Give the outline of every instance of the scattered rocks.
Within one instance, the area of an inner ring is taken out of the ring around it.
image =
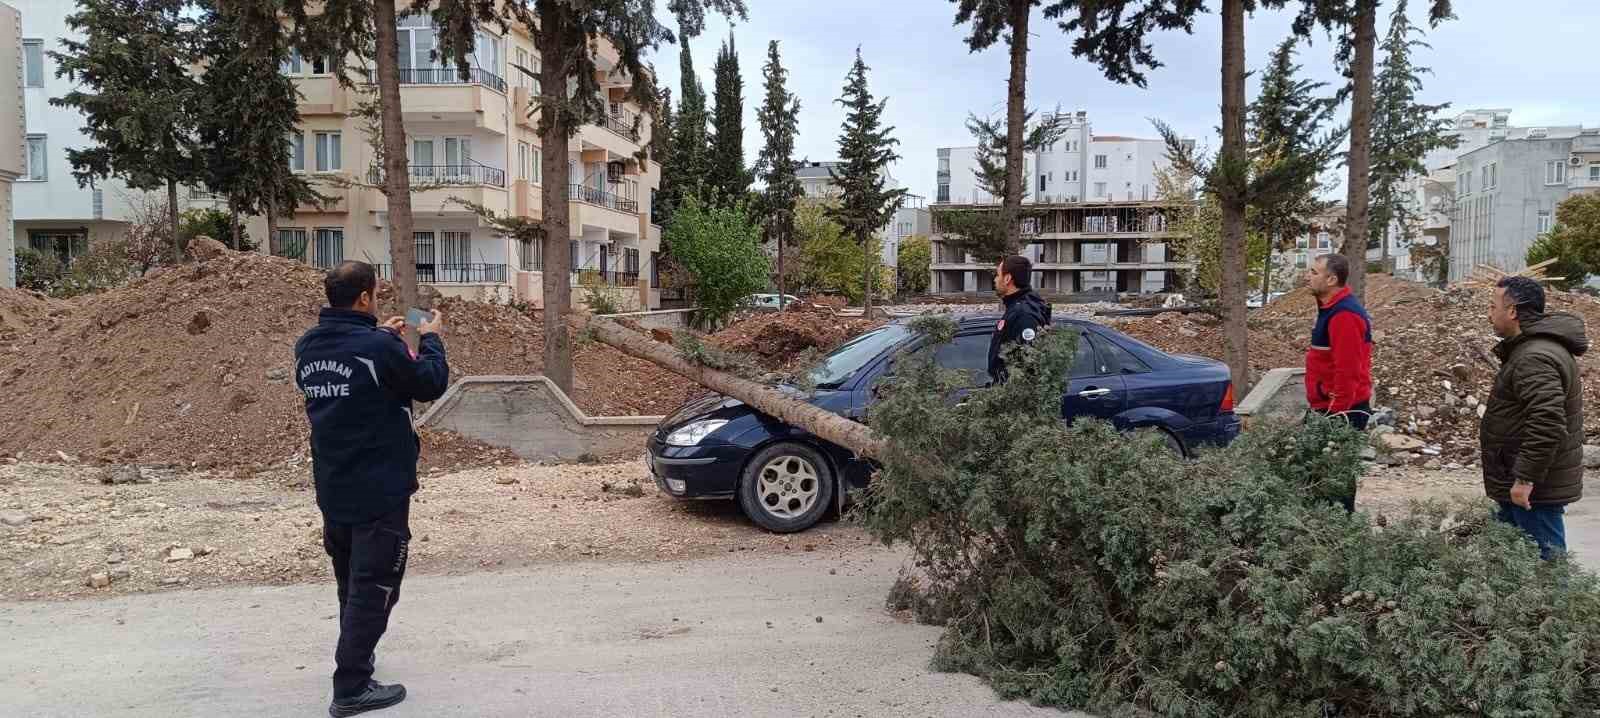
[[[27,525],[31,520],[30,514],[18,511],[0,511],[0,524],[10,527],[19,527]]]
[[[287,383],[290,378],[290,373],[289,369],[282,367],[277,367],[267,371],[265,377],[269,382],[277,384]]]
[[[502,474],[495,476],[494,483],[501,485],[511,485],[519,483],[519,479],[509,474]]]
[[[174,548],[169,551],[163,561],[170,563],[192,560],[195,556],[195,552],[188,548]]]
[[[118,568],[110,571],[109,576],[112,581],[123,581],[131,578],[131,571],[126,568]]]
[[[212,317],[212,311],[208,309],[200,309],[194,313],[186,327],[186,331],[191,335],[197,335],[204,334],[211,326],[213,322]]]
[[[1388,433],[1377,436],[1381,446],[1391,452],[1402,452],[1420,450],[1426,445],[1421,439],[1397,433]]]
[[[183,577],[167,577],[159,580],[159,585],[167,587],[183,585],[188,583],[188,579]]]
[[[109,587],[113,581],[107,573],[95,573],[90,576],[87,581],[87,585],[93,588],[99,589]]]

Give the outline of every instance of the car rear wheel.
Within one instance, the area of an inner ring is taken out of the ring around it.
[[[739,503],[745,514],[754,522],[769,531],[787,533],[802,531],[817,523],[833,500],[835,485],[832,473],[823,457],[816,450],[801,444],[785,442],[770,446],[756,453],[746,465],[739,488]]]
[[[1161,441],[1173,455],[1180,459],[1186,458],[1187,454],[1180,440],[1171,432],[1163,428],[1155,426],[1148,426],[1133,430],[1129,435],[1138,440],[1145,440],[1153,436],[1159,437]]]

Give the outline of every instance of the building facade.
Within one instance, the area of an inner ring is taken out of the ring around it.
[[[22,29],[20,12],[9,5],[0,2],[0,57],[6,61],[0,62],[0,288],[15,288],[17,279],[16,275],[13,191],[13,183],[26,171],[24,135],[23,78],[24,74],[21,62]]]
[[[915,236],[929,236],[931,232],[931,214],[926,205],[926,198],[920,195],[907,194],[902,205],[896,212],[887,231],[883,248],[883,262],[885,266],[898,267],[898,256],[900,248],[906,239]]]
[[[1454,282],[1470,277],[1479,265],[1489,264],[1513,273],[1526,268],[1526,253],[1535,240],[1554,226],[1556,206],[1573,194],[1600,191],[1600,128],[1562,127],[1511,128],[1488,144],[1462,154],[1449,169],[1453,177],[1449,217],[1449,281]]]
[[[13,187],[13,228],[16,246],[52,255],[66,264],[85,252],[91,242],[115,239],[126,231],[135,194],[115,179],[96,182],[94,187],[81,187],[73,176],[67,153],[68,148],[82,148],[90,144],[83,132],[84,117],[74,109],[51,106],[49,99],[63,96],[77,87],[74,82],[56,76],[56,63],[48,53],[59,50],[62,39],[82,39],[67,26],[66,18],[79,9],[73,0],[8,0],[21,14],[19,66],[22,81],[23,169]]]
[[[1157,176],[1172,165],[1164,141],[1093,133],[1086,111],[1058,117],[1066,131],[1055,143],[1024,157],[1025,204],[1035,216],[1024,221],[1025,254],[1034,262],[1033,286],[1041,291],[1065,294],[1153,293],[1168,290],[1178,281],[1176,273],[1194,269],[1168,253],[1168,243],[1177,237],[1167,226],[1175,206],[1158,198]],[[940,210],[998,211],[1000,199],[983,189],[977,179],[977,147],[939,147],[933,222],[933,263],[930,290],[935,293],[980,293],[993,291],[993,267],[944,244],[939,234],[937,215]]]
[[[479,28],[468,79],[431,56],[436,32],[427,17],[403,16],[398,21],[402,107],[406,129],[418,281],[451,296],[541,302],[543,261],[538,243],[522,243],[500,233],[461,204],[468,201],[503,215],[542,218],[543,147],[530,112],[541,89],[537,74],[541,59],[526,28]],[[661,229],[649,222],[652,197],[660,182],[660,166],[635,157],[650,140],[650,119],[623,97],[630,83],[614,47],[601,41],[597,60],[601,98],[610,112],[597,123],[583,127],[567,145],[573,287],[596,281],[619,288],[628,308],[659,308],[658,258]],[[279,244],[318,267],[350,259],[372,262],[385,274],[391,271],[387,198],[373,187],[383,180],[365,121],[352,113],[374,87],[343,88],[319,60],[294,57],[283,66],[302,92],[300,130],[289,138],[292,168],[305,173],[332,202],[322,207],[301,207],[293,216],[278,218]],[[251,236],[265,236],[265,218],[250,223]]]

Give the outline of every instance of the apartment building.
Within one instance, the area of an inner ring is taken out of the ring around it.
[[[885,267],[897,267],[899,242],[905,237],[916,233],[917,226],[927,227],[926,221],[921,225],[917,225],[917,211],[919,207],[925,215],[925,198],[915,195],[908,195],[905,204],[879,233],[881,261]],[[841,163],[836,161],[802,162],[795,172],[802,188],[802,197],[817,201],[823,201],[839,198],[840,190],[834,181],[834,173],[841,170]],[[885,187],[889,189],[899,188],[901,183],[885,170]],[[911,228],[903,234],[900,230],[908,224]]]
[[[883,250],[885,266],[898,267],[898,252],[905,240],[911,237],[920,235],[925,237],[931,234],[931,214],[926,205],[926,198],[920,195],[907,194],[902,205],[896,212],[887,231]]]
[[[537,74],[541,59],[526,28],[479,28],[467,80],[452,66],[433,59],[436,31],[427,17],[403,16],[398,20],[401,97],[406,128],[418,280],[447,295],[541,302],[543,261],[538,243],[521,243],[496,231],[456,200],[482,205],[501,215],[542,218],[543,146],[529,112],[541,90]],[[659,308],[658,258],[661,228],[650,223],[650,203],[660,181],[660,167],[635,156],[649,140],[650,122],[634,103],[622,99],[630,83],[614,46],[600,42],[597,78],[609,113],[596,124],[583,127],[567,146],[573,287],[589,277],[621,289],[627,308]],[[318,267],[354,258],[376,264],[385,276],[392,271],[387,198],[371,186],[340,186],[339,179],[376,186],[383,179],[364,120],[351,114],[374,87],[368,83],[351,90],[340,85],[320,59],[296,57],[283,64],[302,94],[300,129],[289,138],[292,168],[305,173],[334,201],[322,207],[305,207],[277,221],[280,243]],[[255,218],[248,227],[253,237],[265,236],[265,218]]]
[[[20,61],[0,62],[0,288],[16,288],[15,237],[13,225],[13,184],[26,171],[23,125],[23,73]],[[21,58],[22,29],[20,12],[9,5],[0,2],[0,58]]]
[[[1526,253],[1537,237],[1553,228],[1557,204],[1575,194],[1600,191],[1600,129],[1581,126],[1508,128],[1485,145],[1461,154],[1451,166],[1453,196],[1448,199],[1449,281],[1454,282],[1470,277],[1478,265],[1491,264],[1509,272],[1526,269]]]
[[[65,19],[79,9],[73,0],[7,0],[21,15],[19,45],[18,62],[22,83],[21,105],[0,104],[6,113],[19,106],[23,120],[22,170],[13,187],[13,230],[17,246],[53,255],[65,264],[85,252],[91,242],[118,238],[127,228],[132,194],[123,184],[115,180],[98,181],[93,188],[80,187],[72,174],[66,151],[90,144],[82,130],[85,118],[75,110],[51,106],[49,100],[74,90],[75,83],[56,76],[56,64],[48,53],[59,50],[62,39],[82,37],[68,27]]]
[[[1052,293],[1151,293],[1163,291],[1176,284],[1176,273],[1192,270],[1194,266],[1169,255],[1167,242],[1177,237],[1168,228],[1168,218],[1176,207],[1157,198],[1157,174],[1171,165],[1164,141],[1094,133],[1085,110],[1058,117],[1065,131],[1055,143],[1023,158],[1026,181],[1024,204],[1039,215],[1024,221],[1025,254],[1034,262],[1033,286]],[[966,209],[997,212],[1000,199],[978,186],[976,146],[939,148],[933,223],[934,255],[930,291],[937,293],[979,293],[993,290],[993,267],[944,245],[939,234],[937,213],[942,209]]]

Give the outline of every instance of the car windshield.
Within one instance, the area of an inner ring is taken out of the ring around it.
[[[910,333],[903,325],[888,325],[860,336],[846,343],[827,355],[808,371],[810,382],[820,389],[837,389],[854,377],[864,366],[887,349],[898,343]]]

